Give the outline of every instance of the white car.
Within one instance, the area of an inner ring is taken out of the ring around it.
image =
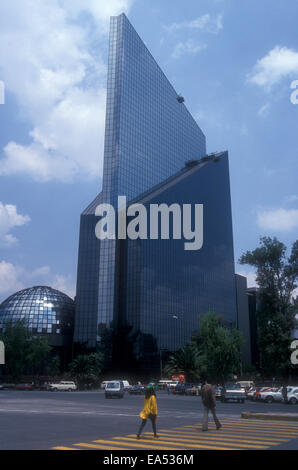
[[[48,390],[53,391],[72,391],[77,390],[77,386],[76,386],[75,382],[71,381],[61,381],[57,383],[53,383],[49,384],[48,389]]]
[[[288,403],[293,404],[297,404],[298,402],[298,387],[294,387],[289,393],[288,391],[287,399]]]
[[[105,397],[106,399],[114,397],[123,398],[125,393],[123,381],[113,380],[115,381],[108,381],[105,388]]]
[[[125,391],[129,391],[132,387],[127,380],[122,380],[122,381],[124,388]]]
[[[282,391],[282,387],[278,389],[274,388],[271,389],[260,393],[260,400],[265,401],[268,403],[271,403],[275,401],[281,401],[283,400]],[[293,389],[293,387],[289,387],[288,385],[287,389],[288,397]]]
[[[224,392],[222,389],[222,394],[221,396],[224,403],[230,400],[236,401],[239,403],[244,403],[246,398],[246,396],[245,392],[241,387],[239,384],[233,383],[227,383],[226,385],[225,383],[225,388]]]

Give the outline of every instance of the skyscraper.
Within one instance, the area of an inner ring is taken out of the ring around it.
[[[198,315],[212,309],[224,314],[228,322],[234,322],[236,318],[233,247],[228,162],[227,153],[215,164],[208,162],[195,163],[206,157],[206,143],[205,136],[168,80],[124,14],[111,18],[108,73],[104,165],[102,192],[82,215],[81,220],[78,272],[75,341],[84,342],[90,347],[94,347],[105,327],[125,323],[135,330],[152,336],[157,348],[169,348],[176,349],[184,344],[198,324]],[[141,200],[148,191],[154,201],[163,202],[163,197],[179,204],[196,202],[206,204],[207,238],[200,255],[187,253],[172,240],[128,240],[125,244],[115,240],[96,240],[95,235],[96,218],[93,210],[99,202],[108,203],[117,208],[117,196],[126,196],[128,201]],[[177,339],[162,339],[157,333],[165,330],[161,325],[167,325],[170,317],[175,323],[168,335],[175,334]],[[195,168],[185,167],[185,163],[192,161]],[[155,192],[160,184],[158,198]],[[169,185],[169,178],[175,183]],[[185,177],[181,179],[181,170]]]

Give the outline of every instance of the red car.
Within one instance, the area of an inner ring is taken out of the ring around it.
[[[22,384],[17,384],[15,387],[16,390],[23,390],[27,391],[30,390],[30,391],[34,389],[34,384],[32,383],[24,383]]]

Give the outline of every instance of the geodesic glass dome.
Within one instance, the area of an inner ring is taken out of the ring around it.
[[[74,314],[74,301],[64,293],[46,286],[35,286],[35,287],[24,289],[12,295],[3,302],[0,306],[0,333],[5,328],[5,324],[9,322],[13,324],[18,321],[23,320],[28,328],[33,334],[37,334],[61,336],[66,335],[68,336],[73,334]]]

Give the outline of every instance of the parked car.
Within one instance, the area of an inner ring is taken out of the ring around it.
[[[215,386],[217,387],[214,387],[215,391],[216,399],[221,399],[222,395],[222,393],[223,387],[219,386]]]
[[[129,394],[134,395],[141,395],[145,393],[145,387],[141,385],[135,385],[131,387],[129,391]]]
[[[132,387],[127,380],[122,380],[124,388],[125,391],[129,391],[131,388]]]
[[[246,395],[244,391],[240,386],[235,383],[226,383],[224,389],[224,393],[222,393],[222,401],[225,402],[231,400],[239,402],[244,403],[245,399],[246,399]]]
[[[71,392],[72,391],[77,390],[77,386],[76,386],[75,382],[71,381],[61,381],[57,383],[53,383],[49,384],[49,388],[47,388],[51,391],[67,391]]]
[[[237,381],[239,382],[235,382],[240,385],[241,389],[243,389],[247,394],[247,392],[250,388],[254,387],[254,382],[252,381]]]
[[[21,390],[30,391],[34,390],[35,386],[34,387],[34,383],[24,383],[20,384],[17,384],[15,387],[16,390]]]
[[[253,400],[254,393],[256,392],[256,388],[255,387],[251,387],[247,392],[246,395],[247,399],[252,400]]]
[[[262,393],[270,390],[270,387],[257,387],[253,395],[253,400],[256,401],[260,400],[260,394]]]
[[[48,391],[49,389],[49,387],[50,383],[48,382],[44,382],[44,383],[40,385],[39,389],[42,391]]]
[[[180,382],[180,384],[179,382],[173,390],[173,393],[181,395],[185,394],[186,386],[186,384]],[[190,388],[192,387],[187,387]],[[189,385],[188,383],[187,385]]]
[[[0,384],[0,390],[4,390],[4,385]]]
[[[198,385],[194,385],[190,388],[188,388],[185,390],[185,394],[188,395],[196,395],[196,396],[200,395],[200,386]]]
[[[113,381],[108,381],[105,388],[105,397],[106,399],[115,397],[122,398],[124,397],[124,393],[125,393],[123,381],[115,380]]]
[[[172,380],[168,379],[161,379],[160,381],[159,379],[158,386],[160,390],[166,390],[168,386],[168,385],[172,383]]]
[[[279,389],[275,389],[274,391],[270,390],[262,392],[261,393],[260,395],[261,399],[269,403],[271,403],[274,401],[279,402],[283,401],[282,388],[281,386]],[[296,394],[292,395],[293,391],[298,387],[288,386],[287,389],[287,400],[290,404],[289,398],[293,398],[292,402],[294,403],[296,398]]]
[[[280,389],[276,387],[272,387],[259,393],[258,398],[259,400],[264,401],[268,403],[272,403],[274,401],[278,401],[282,396],[280,392]]]
[[[297,404],[298,402],[298,387],[294,387],[290,392],[289,391],[287,397],[288,403],[293,404]]]

